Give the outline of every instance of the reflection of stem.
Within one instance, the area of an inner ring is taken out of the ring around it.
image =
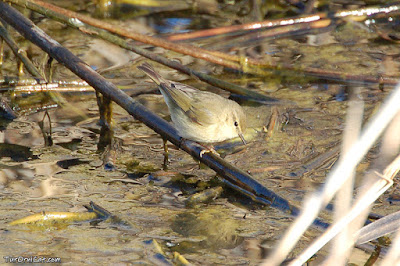
[[[112,102],[110,98],[103,95],[96,91],[96,97],[99,110],[100,120],[101,127],[102,126],[106,126],[110,128],[111,128],[112,112]]]
[[[267,127],[267,135],[265,139],[267,140],[268,139],[272,136],[274,130],[275,129],[278,122],[279,117],[279,113],[277,108],[275,107],[272,108],[272,113],[270,119],[270,120]]]
[[[52,134],[52,130],[51,119],[49,114],[47,110],[45,111],[45,115],[47,115],[49,122],[49,133],[51,137]]]
[[[45,146],[52,146],[53,144],[52,136],[52,132],[51,119],[49,114],[47,110],[45,110],[44,115],[42,120],[38,122],[38,124],[41,130],[44,140]],[[44,129],[44,121],[47,116],[49,123],[49,132],[46,132]]]
[[[98,152],[102,152],[102,156],[103,164],[105,170],[113,170],[115,167],[115,163],[117,154],[117,150],[119,145],[115,138],[113,136],[114,131],[105,126],[101,128],[100,137],[98,145]]]
[[[112,119],[112,102],[110,98],[101,94],[100,93],[96,91],[96,97],[99,110],[100,121],[99,121],[101,126],[100,135],[98,146],[98,151],[103,151],[107,148],[106,147],[111,145],[112,144],[113,134],[112,123],[111,125]]]
[[[47,78],[47,82],[53,82],[53,75],[54,71],[53,73],[54,59],[51,57],[49,57],[49,59],[47,61],[48,74]]]
[[[163,143],[164,153],[163,170],[168,170],[169,156],[168,146],[167,143],[167,139],[163,138]]]

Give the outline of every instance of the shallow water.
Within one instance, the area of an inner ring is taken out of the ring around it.
[[[103,155],[97,151],[100,129],[97,103],[94,93],[65,93],[52,95],[14,92],[10,105],[17,110],[19,117],[5,125],[1,134],[3,146],[0,161],[0,213],[0,251],[3,256],[24,256],[60,257],[63,263],[78,264],[160,264],[170,262],[172,252],[177,251],[193,264],[256,264],[269,252],[293,219],[288,215],[277,210],[257,204],[226,187],[218,198],[189,207],[185,202],[189,196],[208,188],[222,185],[212,170],[202,167],[189,155],[169,144],[170,162],[167,170],[163,170],[163,153],[162,138],[114,104],[112,125],[114,130],[116,148],[109,159],[113,167],[105,168]],[[249,127],[246,133],[248,146],[221,151],[227,161],[248,172],[262,184],[299,207],[306,193],[320,186],[337,158],[337,152],[324,159],[318,156],[340,145],[347,105],[344,85],[290,76],[273,76],[262,78],[237,75],[226,70],[220,77],[235,83],[254,88],[280,100],[275,106],[243,103]],[[169,119],[166,105],[154,86],[148,82],[136,67],[143,59],[104,43],[45,19],[39,24],[51,35],[95,68],[104,70],[104,76],[133,95],[135,99],[164,118]],[[335,42],[315,47],[300,39],[270,40],[266,50],[277,51],[274,56],[282,60],[304,65],[322,65],[351,72],[366,69],[374,74],[382,70],[382,62],[368,56],[378,51],[387,58],[398,52],[398,47],[389,43],[368,42],[369,31],[355,40],[346,38],[350,29],[344,28],[329,35]],[[8,222],[36,213],[57,211],[82,212],[91,200],[120,218],[124,224],[107,221],[98,223],[82,222],[44,226],[26,225],[9,227]],[[380,91],[377,85],[361,86],[361,95],[365,102],[365,120],[370,117],[391,89],[386,87]],[[394,188],[374,206],[374,212],[384,215],[398,209],[397,192]],[[6,49],[3,75],[12,75],[15,68],[14,58]],[[74,76],[60,64],[55,65],[55,79],[76,80]],[[181,81],[185,76],[157,65],[162,76]],[[266,131],[274,108],[278,114],[278,123],[270,137]],[[309,243],[318,232],[310,229],[297,247],[296,252]],[[196,69],[210,71],[203,63],[183,57],[182,61]],[[360,164],[358,175],[362,174],[376,155],[377,148]],[[45,148],[44,134],[50,132],[48,116],[51,120],[51,134],[54,145]],[[32,47],[33,56],[37,61],[43,56],[39,50]],[[397,64],[386,58],[386,68],[398,68]],[[205,87],[201,82],[188,81],[192,86]],[[354,262],[365,261],[368,256],[360,257],[358,253]],[[212,89],[227,97],[227,92]],[[329,213],[322,216],[329,221]],[[47,107],[48,117],[42,111]],[[138,90],[145,92],[138,96]]]

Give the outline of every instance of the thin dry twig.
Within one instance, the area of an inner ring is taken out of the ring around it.
[[[362,8],[353,10],[339,11],[332,15],[328,15],[327,13],[317,13],[289,18],[266,20],[258,22],[252,22],[240,25],[228,26],[185,33],[171,35],[167,39],[172,40],[170,41],[186,40],[205,37],[238,32],[263,29],[283,26],[300,24],[320,21],[321,19],[334,18],[350,18],[354,20],[358,17],[358,21],[364,20],[368,17],[380,16],[384,15],[385,16],[394,15],[399,13],[400,5],[393,4],[385,7],[381,7],[379,6]]]
[[[385,101],[380,110],[370,121],[365,127],[359,139],[353,144],[349,150],[332,170],[328,176],[325,185],[318,191],[307,197],[304,202],[302,211],[300,215],[290,227],[284,237],[279,243],[272,255],[264,261],[264,265],[277,265],[283,261],[292,248],[293,248],[304,232],[309,226],[322,208],[330,201],[338,190],[348,178],[354,168],[362,159],[380,135],[400,110],[400,82]]]
[[[75,23],[77,28],[85,23],[99,29],[103,29],[121,36],[149,44],[157,46],[180,53],[185,54],[227,67],[246,73],[264,76],[270,74],[271,70],[278,74],[285,70],[297,73],[310,75],[318,78],[322,78],[339,81],[360,83],[375,83],[393,85],[397,84],[397,79],[392,77],[381,75],[376,77],[368,75],[354,75],[351,73],[315,68],[311,68],[295,67],[290,64],[269,62],[252,58],[228,54],[216,51],[211,51],[185,44],[180,44],[130,31],[114,25],[68,10],[53,5],[39,0],[5,0],[7,1],[33,10],[49,16],[51,12],[58,13],[58,16],[53,14],[54,18],[61,16],[66,16],[71,23]],[[397,5],[385,8],[367,8],[360,10],[341,11],[337,13],[336,17],[341,18],[349,16],[383,14],[394,12],[398,12]],[[298,20],[304,22],[303,17],[297,18],[290,18],[291,23]],[[42,10],[38,10],[40,6]],[[319,15],[317,19],[321,19]],[[280,24],[285,25],[285,23]]]

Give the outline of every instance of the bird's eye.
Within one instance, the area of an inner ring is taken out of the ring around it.
[[[171,83],[171,87],[173,88],[177,88],[176,87],[174,83]]]
[[[236,127],[238,127],[238,122],[236,120],[234,123],[235,128]]]

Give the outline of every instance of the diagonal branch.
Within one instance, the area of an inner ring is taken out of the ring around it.
[[[99,92],[111,99],[123,108],[130,114],[145,124],[166,139],[208,166],[221,176],[226,184],[244,194],[263,204],[270,205],[292,215],[297,215],[299,212],[298,208],[290,205],[288,201],[271,191],[262,185],[245,172],[235,167],[212,153],[206,153],[202,156],[199,155],[204,148],[198,143],[184,139],[178,135],[176,129],[167,122],[134,100],[125,93],[110,82],[105,79],[67,49],[62,46],[12,7],[5,3],[0,1],[0,17],[13,27],[26,38],[38,46],[47,53],[65,66],[78,76],[84,80]],[[326,228],[327,224],[316,218],[314,224]]]

